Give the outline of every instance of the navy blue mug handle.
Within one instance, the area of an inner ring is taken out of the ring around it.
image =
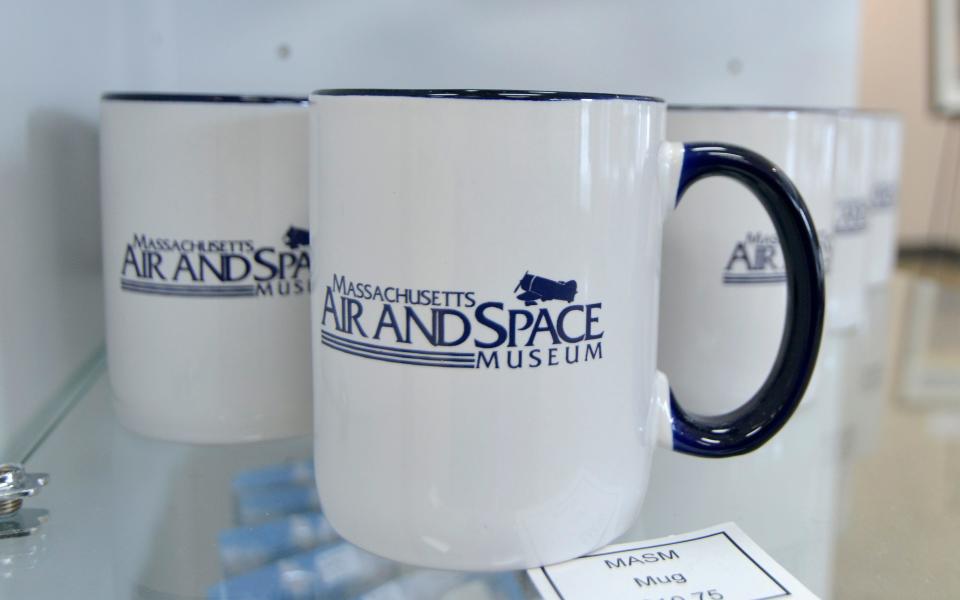
[[[802,398],[814,368],[822,334],[824,315],[824,276],[818,239],[813,222],[799,192],[778,167],[755,152],[737,146],[708,142],[685,143],[677,196],[677,204],[689,186],[706,177],[721,176],[733,178],[749,188],[765,208],[775,227],[785,261],[787,297],[784,329],[777,357],[763,385],[746,403],[731,412],[715,416],[695,415],[684,410],[671,390],[672,446],[675,451],[706,457],[725,457],[747,453],[759,447],[776,434],[792,415]]]

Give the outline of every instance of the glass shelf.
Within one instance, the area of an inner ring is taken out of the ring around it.
[[[871,323],[863,332],[825,335],[819,375],[810,393],[781,434],[757,452],[733,459],[703,460],[662,451],[656,452],[649,492],[640,517],[623,541],[643,539],[734,521],[810,589],[824,598],[960,597],[960,319],[960,285],[902,273],[888,289],[871,292]],[[27,507],[49,510],[48,520],[30,537],[0,540],[0,598],[235,598],[310,597],[514,599],[538,597],[523,573],[476,575],[418,570],[365,555],[334,536],[318,513],[309,466],[311,439],[228,446],[198,446],[151,441],[122,429],[115,420],[103,363],[92,366],[93,382],[31,455],[28,470],[51,473],[51,483]]]

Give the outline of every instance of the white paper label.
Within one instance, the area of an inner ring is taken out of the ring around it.
[[[543,597],[550,600],[761,600],[783,598],[817,600],[815,596],[776,562],[732,522],[694,532],[639,542],[608,546],[588,555],[562,563],[529,570],[529,575]]]

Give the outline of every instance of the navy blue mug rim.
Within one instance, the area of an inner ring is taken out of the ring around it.
[[[202,103],[245,104],[304,104],[309,100],[304,96],[292,96],[229,94],[189,93],[163,92],[107,92],[102,94],[101,100],[106,101],[176,102]]]
[[[476,89],[403,89],[381,88],[334,88],[330,89],[320,89],[313,92],[310,96],[353,96],[398,97],[442,99],[501,100],[522,101],[571,101],[594,100],[622,100],[659,103],[666,103],[662,98],[651,96],[614,93],[580,92],[540,90]]]

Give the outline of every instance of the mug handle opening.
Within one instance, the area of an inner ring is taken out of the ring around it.
[[[730,177],[744,184],[762,204],[776,229],[785,261],[787,296],[784,329],[776,359],[761,388],[740,407],[724,414],[712,416],[699,415],[685,411],[671,389],[669,401],[669,440],[661,439],[675,451],[705,457],[724,457],[745,454],[761,446],[781,429],[800,403],[814,369],[822,335],[824,316],[824,275],[819,243],[813,221],[798,190],[778,167],[757,153],[737,146],[712,142],[694,142],[684,144],[675,204],[696,181],[713,176]],[[678,152],[670,157],[676,161]]]

